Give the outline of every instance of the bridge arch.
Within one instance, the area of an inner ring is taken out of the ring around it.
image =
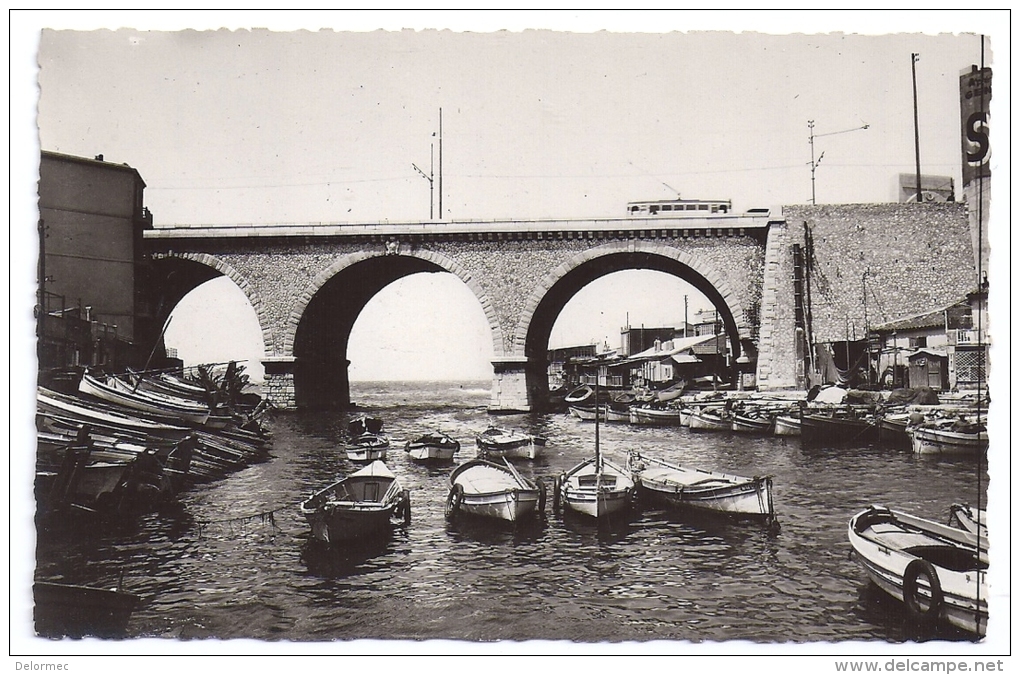
[[[436,273],[447,272],[456,276],[467,286],[478,301],[489,326],[494,354],[499,354],[503,344],[502,331],[492,301],[466,268],[448,256],[431,250],[389,248],[385,251],[362,251],[343,255],[316,274],[294,301],[285,325],[280,356],[293,360],[294,392],[295,404],[299,407],[346,407],[350,402],[347,349],[354,323],[370,300],[385,287],[403,277],[422,272]]]
[[[597,279],[616,272],[637,269],[646,269],[670,274],[689,283],[706,296],[718,310],[730,340],[734,356],[739,356],[753,345],[752,330],[738,296],[725,277],[711,262],[694,254],[665,244],[630,240],[609,243],[580,252],[567,259],[537,283],[528,298],[519,319],[513,338],[514,355],[524,364],[529,406],[543,400],[548,390],[546,354],[553,326],[562,309],[578,291]]]
[[[154,255],[152,265],[160,281],[157,285],[160,296],[156,313],[159,326],[163,325],[173,309],[188,293],[204,283],[220,276],[228,277],[245,295],[255,312],[262,335],[263,345],[269,350],[274,343],[273,324],[267,305],[263,300],[256,287],[232,265],[209,253],[179,252],[172,251],[167,253]]]

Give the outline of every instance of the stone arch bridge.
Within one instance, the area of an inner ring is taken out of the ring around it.
[[[599,277],[622,270],[649,269],[674,275],[693,285],[714,304],[725,327],[734,357],[745,356],[756,366],[759,383],[779,387],[794,387],[793,366],[774,347],[775,323],[769,278],[785,229],[785,222],[764,212],[696,217],[632,217],[597,219],[523,220],[249,226],[194,226],[159,228],[143,233],[150,260],[149,290],[158,297],[162,321],[189,291],[220,274],[231,278],[248,298],[257,315],[265,347],[266,391],[273,404],[285,408],[349,405],[347,342],[359,313],[377,292],[400,277],[422,272],[455,274],[473,293],[490,327],[493,351],[492,411],[526,411],[538,408],[548,391],[546,355],[549,337],[558,314],[575,293]]]

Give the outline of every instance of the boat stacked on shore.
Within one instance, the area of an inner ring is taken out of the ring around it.
[[[37,438],[36,495],[42,512],[63,511],[69,508],[79,512],[150,511],[170,501],[191,485],[217,480],[249,464],[268,459],[270,440],[259,421],[268,407],[260,400],[224,401],[223,392],[207,389],[197,383],[159,373],[106,376],[87,372],[81,375],[76,394],[63,393],[40,386],[37,390]]]

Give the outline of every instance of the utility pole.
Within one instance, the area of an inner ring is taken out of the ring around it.
[[[809,136],[809,142],[811,153],[811,160],[809,164],[811,169],[811,204],[816,205],[815,182],[815,172],[824,155],[823,150],[816,160],[815,156],[814,139],[821,137],[847,133],[854,131],[868,129],[871,125],[865,124],[856,128],[822,134],[815,134],[813,130],[814,128],[814,120],[808,120]]]
[[[684,336],[685,338],[689,336],[688,331],[688,295],[684,294],[684,311],[685,309],[684,318]]]
[[[919,149],[918,111],[917,98],[916,63],[919,59],[919,53],[911,53],[911,64],[913,88],[913,105],[914,125],[915,147],[916,181],[916,200],[918,204],[923,203],[922,194]]]
[[[440,106],[439,111],[439,175],[438,180],[439,186],[439,219],[443,220],[443,145],[442,122],[442,109]]]
[[[434,218],[433,212],[434,200],[434,181],[433,177],[434,157],[434,144],[430,144],[430,171],[427,176],[419,167],[412,163],[412,167],[424,178],[429,182],[430,190],[430,221]]]

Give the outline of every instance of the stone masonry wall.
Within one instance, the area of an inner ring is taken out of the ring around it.
[[[494,311],[503,352],[495,357],[514,353],[514,333],[529,296],[537,282],[545,278],[564,262],[584,251],[605,244],[605,239],[590,239],[578,233],[569,233],[561,238],[517,240],[499,238],[489,241],[439,241],[414,244],[401,243],[400,253],[421,256],[434,251],[453,261],[485,294]],[[289,356],[285,339],[293,311],[319,274],[344,256],[368,253],[385,254],[385,243],[340,242],[322,243],[229,242],[218,250],[207,245],[194,251],[206,252],[235,270],[244,279],[246,291],[261,306],[260,319],[271,326],[264,326],[266,356]],[[656,245],[674,247],[692,256],[709,267],[730,286],[741,308],[756,330],[759,309],[763,252],[760,244],[749,236],[708,237],[701,235],[653,240]],[[175,250],[185,252],[188,248],[177,243]]]
[[[765,255],[761,308],[761,319],[756,377],[756,387],[761,390],[791,389],[798,386],[798,374],[797,365],[794,296],[792,244],[786,223],[778,222],[770,225]]]
[[[864,338],[866,326],[940,308],[962,298],[975,287],[974,255],[966,205],[954,203],[927,204],[872,204],[793,206],[783,207],[791,243],[811,243],[805,249],[808,264],[812,342],[819,343]]]

